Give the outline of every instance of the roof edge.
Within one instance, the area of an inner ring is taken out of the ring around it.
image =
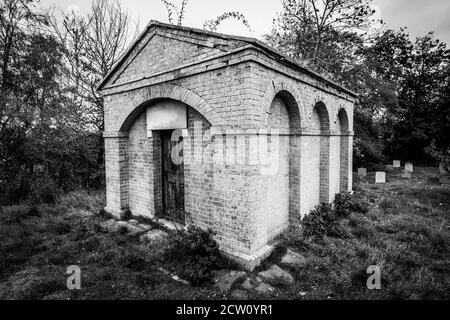
[[[142,32],[124,53],[118,60],[96,88],[97,91],[101,91],[107,82],[118,68],[119,68],[136,46],[152,27],[156,26],[180,30],[202,34],[205,34],[224,39],[240,41],[246,42],[258,47],[268,53],[275,55],[282,63],[286,63],[298,70],[299,70],[313,77],[330,85],[335,88],[343,91],[355,98],[358,98],[358,94],[342,85],[306,67],[299,64],[299,63],[283,54],[274,48],[255,38],[225,34],[197,28],[169,24],[154,20],[150,20],[150,21]]]

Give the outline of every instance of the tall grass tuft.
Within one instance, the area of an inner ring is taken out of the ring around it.
[[[95,191],[77,190],[64,195],[60,196],[57,201],[61,205],[63,205],[67,208],[77,209],[81,209],[93,212],[99,212],[105,205],[105,193],[102,191]]]

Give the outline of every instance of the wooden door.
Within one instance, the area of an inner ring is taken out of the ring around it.
[[[176,158],[172,159],[172,152],[178,151],[173,149],[180,143],[182,143],[182,137],[180,137],[179,141],[171,141],[171,138],[173,130],[165,130],[161,132],[162,162],[163,209],[163,218],[171,221],[175,221],[184,223],[184,211],[185,207],[184,198],[184,163],[179,163]],[[179,155],[182,156],[182,148]]]

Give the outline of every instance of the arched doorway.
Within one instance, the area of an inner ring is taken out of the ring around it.
[[[190,205],[185,201],[187,192],[193,194],[192,185],[190,191],[187,185],[192,177],[186,178],[186,172],[192,172],[199,169],[191,164],[192,158],[190,153],[186,148],[190,150],[196,144],[202,144],[202,134],[212,125],[201,114],[186,104],[172,99],[157,99],[140,106],[140,114],[133,114],[133,121],[128,121],[128,145],[126,150],[128,158],[128,182],[127,189],[129,210],[134,214],[154,217],[184,223],[187,219],[186,214]]]
[[[286,91],[280,91],[274,97],[270,105],[267,121],[267,126],[269,130],[268,144],[271,152],[277,152],[277,170],[271,175],[267,177],[267,182],[268,188],[266,201],[269,205],[268,211],[270,212],[266,220],[266,226],[269,239],[276,235],[288,226],[290,221],[300,218],[300,180],[299,176],[300,162],[300,150],[299,145],[296,141],[299,137],[294,134],[298,132],[300,125],[300,119],[299,110],[295,99],[292,94]]]
[[[330,148],[329,131],[330,126],[329,121],[329,115],[326,107],[323,102],[317,102],[313,110],[312,120],[315,131],[318,133],[317,144],[315,150],[316,157],[318,153],[318,175],[315,176],[320,178],[316,178],[314,184],[319,191],[318,200],[321,202],[329,203],[329,173],[330,157],[329,150]]]

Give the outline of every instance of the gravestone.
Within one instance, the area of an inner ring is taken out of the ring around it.
[[[413,172],[413,164],[411,162],[407,162],[406,164],[405,162],[405,171]]]
[[[393,160],[393,167],[396,168],[400,168],[401,165],[401,161],[399,160]]]
[[[394,170],[394,166],[392,165],[386,165],[386,171],[391,172],[395,171]]]
[[[367,169],[365,168],[358,168],[358,176],[365,177],[367,176]]]
[[[411,171],[407,170],[403,170],[401,176],[401,178],[407,179],[411,179]]]
[[[375,183],[385,183],[386,181],[386,173],[384,172],[376,172],[375,179]]]

